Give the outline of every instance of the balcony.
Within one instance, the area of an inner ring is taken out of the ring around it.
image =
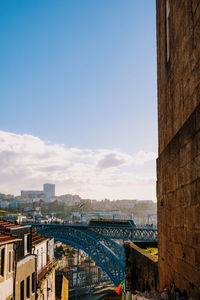
[[[39,282],[56,266],[56,262],[57,263],[55,258],[54,258],[50,261],[38,272],[37,277],[37,281]]]

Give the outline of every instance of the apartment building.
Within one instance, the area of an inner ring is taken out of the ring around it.
[[[8,289],[4,289],[2,285],[1,292],[5,294],[3,297],[1,293],[1,300],[11,300],[9,299],[22,300],[27,299],[32,300],[36,300],[36,284],[35,280],[36,276],[36,260],[35,255],[31,255],[31,243],[32,245],[31,236],[31,226],[22,226],[16,223],[11,222],[4,220],[0,220],[0,231],[5,235],[10,235],[10,238],[6,238],[10,243],[0,245],[1,251],[1,271],[3,275],[0,276],[0,283],[5,283],[3,284],[8,285]],[[9,294],[11,295],[6,295],[7,292]]]
[[[50,239],[43,236],[35,232],[32,232],[32,252],[37,258],[37,299],[40,300],[55,300],[55,264],[56,262],[54,256],[54,239]]]
[[[14,296],[14,287],[16,279],[16,264],[15,260],[16,256],[16,250],[15,243],[20,241],[20,239],[15,236],[10,235],[9,233],[1,232],[0,233],[0,299],[4,300],[13,300]]]

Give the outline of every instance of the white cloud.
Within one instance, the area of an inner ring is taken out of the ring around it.
[[[142,151],[132,155],[121,151],[117,149],[96,149],[98,150],[87,149],[69,148],[64,145],[45,142],[38,138],[31,135],[23,134],[23,135],[0,131],[0,161],[1,165],[0,174],[0,192],[19,194],[21,189],[41,189],[41,185],[46,182],[51,182],[56,184],[57,194],[68,193],[76,193],[83,197],[100,199],[107,197],[118,199],[122,198],[155,199],[155,153]]]
[[[117,167],[126,163],[126,161],[123,157],[121,154],[121,156],[116,154],[117,153],[110,153],[106,155],[101,159],[99,160],[97,166],[102,169],[107,168]]]

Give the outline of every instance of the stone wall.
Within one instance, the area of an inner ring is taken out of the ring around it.
[[[188,120],[170,143],[160,155],[157,164],[158,184],[157,188],[158,204],[158,219],[159,247],[159,261],[160,289],[173,283],[181,290],[195,296],[200,296],[200,104]]]
[[[159,156],[157,162],[157,181],[158,217],[159,249],[159,275],[160,289],[173,284],[194,299],[200,299],[200,0],[169,1],[170,5],[170,60],[166,62],[166,32],[165,1],[157,1],[157,43],[158,65],[158,111],[159,133]]]
[[[159,133],[159,154],[163,151],[166,146],[182,126],[196,107],[200,100],[200,86],[199,82],[200,74],[200,0],[174,0],[169,1],[170,5],[170,58],[168,63],[166,60],[166,13],[165,6],[166,0],[161,1],[157,0],[157,53],[158,97],[158,111]]]
[[[131,242],[124,242],[126,261],[127,270],[126,285],[126,289],[132,292],[136,290],[143,291],[156,291],[158,288],[158,266],[157,259],[148,253]]]

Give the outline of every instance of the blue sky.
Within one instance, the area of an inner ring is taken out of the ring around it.
[[[157,153],[156,57],[155,8],[155,1],[111,0],[55,0],[32,0],[28,1],[2,0],[0,4],[0,59],[1,63],[0,74],[0,94],[1,110],[0,129],[4,132],[15,134],[20,138],[24,134],[40,139],[44,143],[63,145],[67,148],[75,148],[81,151],[88,149],[95,152],[99,149],[106,149],[112,152],[106,155],[113,154],[114,149],[133,156],[142,151],[146,153]],[[155,160],[151,167],[147,166],[146,170],[155,178]],[[92,197],[101,198],[99,192],[92,191]],[[116,197],[112,192],[105,191],[105,196]],[[70,192],[81,192],[77,185]],[[35,185],[38,186],[40,181],[49,177],[37,179]],[[60,188],[60,193],[65,192],[64,188]],[[148,198],[153,198],[152,190]],[[124,197],[131,197],[131,192]],[[20,188],[16,182],[16,190]]]

